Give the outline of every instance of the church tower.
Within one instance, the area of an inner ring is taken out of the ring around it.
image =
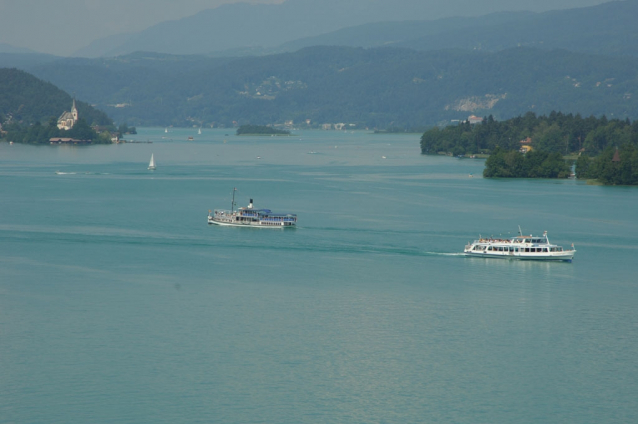
[[[57,127],[62,130],[70,130],[79,119],[78,110],[77,110],[75,98],[74,97],[71,112],[66,111],[59,117]]]
[[[74,123],[78,121],[78,110],[77,110],[75,98],[74,97],[71,111],[71,113],[73,117]]]

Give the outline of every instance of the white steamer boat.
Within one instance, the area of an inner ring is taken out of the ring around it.
[[[270,228],[292,228],[296,227],[297,219],[297,214],[281,213],[277,213],[267,209],[255,209],[253,206],[253,199],[250,199],[250,204],[246,207],[241,207],[235,210],[235,202],[234,200],[236,188],[233,191],[233,199],[231,205],[231,210],[214,210],[214,213],[209,210],[208,219],[208,224],[213,224],[223,226]]]
[[[571,250],[564,250],[563,247],[549,243],[546,230],[541,237],[531,235],[527,236],[523,236],[519,226],[519,236],[509,239],[481,238],[470,243],[465,246],[464,252],[467,256],[476,257],[508,259],[531,260],[554,261],[564,261],[571,262],[576,251],[573,245]]]

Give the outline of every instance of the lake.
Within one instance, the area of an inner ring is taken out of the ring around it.
[[[420,155],[419,135],[297,130],[292,137],[237,137],[231,129],[181,129],[143,128],[130,139],[151,142],[83,147],[0,145],[0,422],[89,423],[93,422],[354,423],[550,423],[625,423],[638,421],[638,188],[589,186],[577,180],[483,180],[483,160]],[[459,254],[467,242],[481,236],[514,236],[520,226],[525,234],[547,231],[551,242],[578,250],[572,264],[467,258]],[[282,230],[207,226],[208,210],[230,207],[234,186],[238,207],[254,199],[255,206],[298,214],[298,228]],[[158,170],[146,170],[152,153]]]

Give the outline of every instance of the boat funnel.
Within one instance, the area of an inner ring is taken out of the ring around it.
[[[248,205],[248,208],[251,209],[253,208],[253,199],[250,199],[250,201]]]

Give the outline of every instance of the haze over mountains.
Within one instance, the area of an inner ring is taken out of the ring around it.
[[[340,29],[368,23],[385,21],[432,20],[447,16],[475,16],[503,10],[526,10],[537,11],[602,3],[595,0],[538,0],[534,2],[518,0],[497,0],[487,1],[465,0],[449,0],[445,2],[421,0],[288,0],[280,4],[250,4],[244,3],[226,4],[214,9],[205,10],[186,18],[160,23],[140,32],[121,34],[98,40],[75,52],[74,56],[92,57],[121,55],[139,51],[148,51],[175,54],[208,54],[212,52],[253,47],[274,48],[284,43],[301,38],[316,36]]]
[[[296,39],[273,47],[237,47],[223,55],[180,55],[152,52],[138,52],[114,57],[57,59],[51,56],[27,54],[0,54],[0,67],[18,67],[54,84],[105,111],[117,121],[137,125],[231,125],[235,123],[264,124],[311,120],[314,124],[328,122],[349,122],[361,127],[415,127],[446,123],[473,114],[504,119],[531,111],[542,114],[555,110],[570,113],[635,119],[638,112],[638,31],[633,19],[638,13],[638,0],[627,0],[584,8],[540,13],[526,12],[505,12],[470,18],[447,18],[430,21],[379,22],[353,26],[317,36]],[[181,45],[190,48],[213,50],[210,38],[203,37],[190,47],[181,37]],[[286,31],[279,29],[264,34],[262,39],[283,39]],[[148,36],[147,43],[167,39]],[[207,26],[194,27],[188,37]],[[248,5],[228,5],[229,11]],[[237,57],[248,53],[260,53],[252,57]],[[231,46],[224,39],[217,46]]]
[[[381,22],[347,28],[318,36],[301,39],[283,44],[278,50],[293,51],[307,46],[324,45],[367,47],[391,46],[425,50],[456,48],[490,51],[495,51],[518,46],[536,47],[546,49],[561,48],[576,51],[605,54],[615,54],[638,55],[638,26],[635,21],[638,16],[638,1],[630,0],[621,2],[617,1],[586,8],[552,11],[540,13],[518,12],[502,12],[474,18],[450,18],[433,21]]]

